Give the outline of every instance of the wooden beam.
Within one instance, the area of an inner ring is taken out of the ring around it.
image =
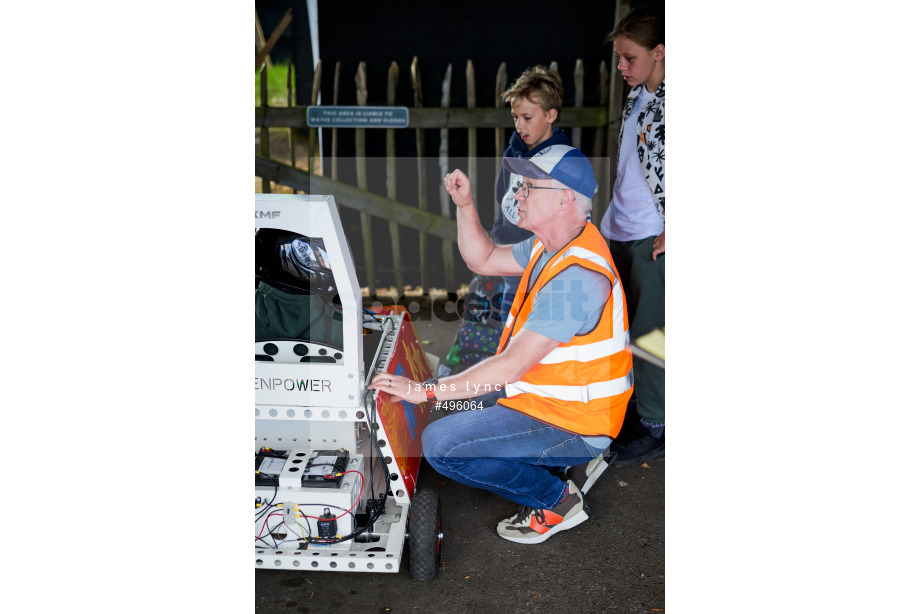
[[[617,73],[617,61],[611,42],[611,68],[609,111],[610,122],[608,127],[607,142],[607,148],[609,164],[608,172],[610,177],[615,177],[618,157],[618,142],[623,106],[623,98],[625,91],[624,80]],[[611,32],[630,9],[630,2],[626,0],[617,0],[614,9],[614,24],[611,28]],[[613,196],[611,192],[604,195],[608,200]],[[610,187],[612,192],[612,181]]]
[[[287,107],[292,107],[294,102],[293,79],[293,62],[288,62],[286,81],[287,97]],[[293,128],[287,128],[288,140],[291,158],[291,166],[296,166],[294,130]],[[265,66],[269,66],[268,61]]]
[[[267,67],[263,65],[260,71],[260,98],[261,108],[268,108]],[[267,125],[263,125],[260,129],[260,153],[266,158],[270,157],[270,130]],[[270,181],[264,178],[262,180],[262,193],[271,193]]]
[[[256,55],[255,62],[255,70],[259,70],[268,55],[278,41],[293,18],[293,8],[289,8],[284,15],[278,25],[272,33],[265,45]]]
[[[409,119],[410,127],[421,128],[493,128],[497,125],[507,125],[509,120],[509,110],[505,108],[455,108],[446,109],[429,108],[419,109],[409,109]],[[607,123],[607,110],[600,107],[588,107],[576,108],[564,108],[559,126],[570,126],[599,127]]]
[[[395,129],[386,129],[386,183],[387,197],[396,202],[397,155],[396,157]],[[389,225],[395,282],[398,296],[404,292],[404,285],[398,224],[390,219]],[[399,72],[397,63],[393,61],[390,66],[388,73],[387,96],[387,105],[396,106],[396,92]]]
[[[502,62],[499,67],[496,77],[495,98],[495,108],[504,110],[507,115],[508,110],[502,100],[502,94],[507,88],[507,70],[506,63]],[[494,180],[497,182],[500,173],[503,160],[502,159],[506,146],[502,124],[496,124],[495,133],[495,164],[494,171],[495,175]],[[494,194],[494,190],[491,191],[494,206],[493,219],[497,218],[500,204]]]
[[[453,244],[446,240],[442,244],[442,255],[446,284],[448,288],[456,288],[453,251]],[[440,129],[439,166],[441,173],[438,178],[445,177],[451,170],[449,166],[449,130],[446,126]],[[448,64],[442,84],[442,94],[441,103],[442,109],[448,116],[450,113],[450,90],[452,75],[452,64]],[[449,219],[452,206],[451,199],[446,190],[438,190],[443,218]],[[411,122],[411,110],[410,108],[410,124]]]
[[[255,12],[255,33],[256,37],[255,44],[255,48],[256,54],[265,47],[266,42],[260,21],[257,10]],[[270,56],[266,54],[264,62],[269,69],[272,67]]]
[[[574,73],[575,92],[574,99],[574,104],[576,108],[583,108],[584,94],[584,65],[582,59],[578,58],[576,62]],[[571,132],[571,145],[577,149],[582,150],[582,131],[581,127],[574,127]]]
[[[479,178],[477,159],[477,135],[475,126],[467,129],[468,139],[467,152],[468,156],[467,167],[467,172],[470,182],[470,189],[472,197],[475,202],[479,202],[478,193],[478,176]],[[476,109],[475,82],[475,73],[472,60],[468,60],[465,73],[466,81],[467,109]]]
[[[332,179],[338,179],[338,128],[332,128],[331,159],[332,157]],[[339,85],[341,69],[341,62],[337,60],[335,67],[333,87],[333,105],[338,105],[339,95]]]
[[[599,78],[599,85],[598,90],[600,107],[608,108],[609,90],[608,84],[609,82],[609,72],[607,69],[605,61],[601,61],[598,74]],[[604,153],[604,148],[606,144],[606,126],[595,129],[593,152],[593,156],[597,158],[601,157]]]
[[[322,174],[322,153],[319,149],[318,128],[311,128],[308,133],[308,167],[310,171],[317,174]],[[322,75],[322,60],[316,62],[311,93],[311,105],[316,105],[319,97]]]
[[[429,107],[427,108],[409,108],[409,128],[423,129],[428,128],[486,128],[493,129],[498,125],[507,125],[509,120],[509,112],[507,108],[441,108]],[[255,127],[269,126],[274,127],[307,127],[306,114],[307,106],[288,107],[255,108]],[[597,107],[564,107],[559,126],[564,127],[577,126],[595,128],[607,126],[608,107]]]
[[[598,190],[593,199],[594,222],[599,226],[605,209],[609,202],[608,194],[610,194],[609,186],[610,176],[610,170],[609,165],[603,157],[607,138],[607,127],[594,129],[594,138],[592,162],[598,184]],[[608,86],[609,76],[605,62],[602,61],[599,68],[599,102],[602,107],[607,107],[608,103],[609,90]]]
[[[273,160],[255,155],[255,174],[268,180],[313,194],[333,195],[338,205],[383,218],[405,226],[451,242],[457,242],[457,225],[455,221],[419,209],[326,177],[311,174],[301,169]]]
[[[365,267],[367,274],[367,286],[371,296],[376,295],[376,276],[374,264],[373,235],[370,214],[363,210],[360,215],[362,240],[365,254]],[[366,143],[365,129],[361,128],[355,130],[355,152],[356,174],[358,188],[363,191],[367,191]],[[357,90],[356,95],[358,106],[366,106],[368,98],[366,72],[366,63],[362,61],[358,66],[355,81]]]
[[[425,168],[424,147],[425,138],[423,129],[415,129],[416,141],[416,150],[418,181],[418,207],[420,211],[427,212],[427,185]],[[423,294],[428,292],[427,260],[427,234],[420,231],[419,236],[420,274],[420,283]],[[414,95],[414,107],[421,108],[423,104],[423,96],[421,78],[418,63],[418,57],[414,56],[412,62],[410,70]]]

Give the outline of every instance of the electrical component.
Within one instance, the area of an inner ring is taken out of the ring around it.
[[[292,525],[296,524],[295,515],[295,504],[291,502],[286,502],[282,504],[283,518],[285,524]]]
[[[317,521],[317,531],[319,539],[335,539],[337,536],[337,523],[335,515],[331,514],[329,508],[324,508],[324,513]]]
[[[376,517],[383,513],[385,508],[386,502],[384,499],[385,495],[381,493],[378,499],[368,498],[365,512],[372,517]]]

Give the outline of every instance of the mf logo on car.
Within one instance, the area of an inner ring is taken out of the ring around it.
[[[278,217],[282,214],[280,211],[255,211],[255,219],[265,218],[269,218],[273,219]]]

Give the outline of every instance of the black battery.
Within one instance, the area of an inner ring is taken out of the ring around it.
[[[339,488],[343,480],[343,474],[346,470],[350,456],[348,451],[344,449],[337,450],[317,450],[312,453],[301,479],[302,487]]]
[[[279,484],[279,477],[281,473],[288,456],[288,452],[284,451],[274,450],[264,447],[255,454],[255,486],[273,486],[277,487]]]

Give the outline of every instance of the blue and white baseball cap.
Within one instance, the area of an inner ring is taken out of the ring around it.
[[[554,179],[571,189],[590,198],[594,196],[597,189],[597,184],[590,161],[580,150],[566,145],[557,144],[543,149],[527,159],[522,158],[504,157],[503,166],[510,171],[525,177],[539,179]]]

